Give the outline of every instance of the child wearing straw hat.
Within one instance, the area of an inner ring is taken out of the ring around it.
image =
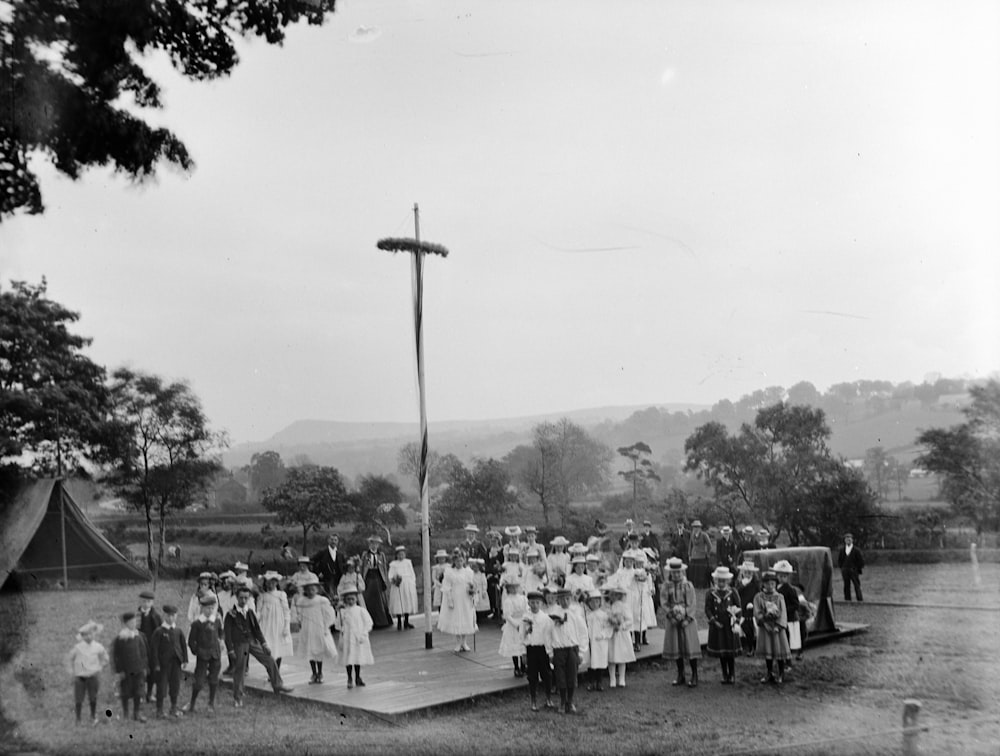
[[[520,591],[520,586],[518,582],[505,575],[501,578],[502,587],[505,592],[502,598],[502,615],[504,619],[499,647],[499,655],[512,658],[515,678],[525,675],[525,665],[522,660],[526,652],[521,632],[521,621],[528,610],[527,598]]]
[[[739,638],[742,609],[740,596],[731,586],[733,575],[727,567],[719,565],[712,574],[714,586],[706,593],[705,604],[705,613],[709,625],[707,651],[708,655],[720,659],[722,675],[722,684],[733,684],[735,680],[735,656],[740,652],[740,642]]]
[[[626,687],[625,676],[627,663],[636,662],[632,633],[633,621],[630,604],[627,598],[628,590],[612,578],[606,585],[610,607],[608,611],[608,622],[612,630],[612,634],[608,644],[608,658],[609,688]]]
[[[740,604],[742,612],[741,631],[741,641],[743,653],[748,656],[754,656],[756,647],[756,628],[753,612],[753,601],[761,587],[758,577],[759,569],[751,560],[746,560],[738,567],[738,578],[734,586],[740,598]]]
[[[586,601],[587,594],[596,588],[591,576],[586,573],[587,560],[582,554],[572,557],[571,564],[571,571],[566,577],[564,587],[569,591],[573,602],[583,605]]]
[[[395,559],[389,563],[388,571],[389,581],[389,613],[396,618],[397,632],[406,629],[414,629],[409,620],[410,614],[416,613],[418,607],[415,572],[411,560],[406,557],[406,547],[400,544],[395,547]]]
[[[76,723],[80,724],[82,720],[82,707],[85,696],[88,699],[92,724],[98,724],[96,709],[100,683],[100,671],[109,664],[109,656],[105,647],[95,639],[104,630],[101,625],[93,621],[89,621],[78,629],[76,637],[77,641],[67,656],[67,668],[73,678]]]
[[[280,587],[282,576],[275,571],[271,570],[264,573],[262,581],[263,590],[259,597],[257,613],[261,631],[275,661],[280,669],[282,658],[293,655],[293,647],[291,631],[291,613],[287,595]]]
[[[696,687],[698,683],[698,660],[702,657],[696,617],[696,595],[694,586],[686,577],[686,566],[678,557],[673,557],[667,562],[668,578],[661,590],[661,605],[664,609],[667,621],[664,638],[663,658],[676,661],[677,675],[672,685],[681,685],[685,683],[684,661],[689,661],[691,676],[687,683],[688,687]]]
[[[613,635],[613,630],[608,619],[608,614],[604,607],[603,594],[595,588],[587,593],[585,601],[587,607],[586,620],[590,650],[589,657],[587,691],[595,690],[599,692],[603,690],[601,678],[607,671],[609,666],[609,642]]]
[[[341,656],[347,672],[347,687],[350,689],[356,686],[364,687],[365,683],[361,677],[361,666],[374,665],[374,660],[369,638],[369,634],[373,627],[373,621],[367,610],[357,603],[358,592],[349,586],[341,596],[344,605],[341,614]]]
[[[791,563],[787,560],[782,559],[775,563],[772,568],[778,578],[777,592],[781,594],[784,600],[787,619],[786,634],[789,641],[790,652],[801,652],[802,646],[801,626],[799,620],[800,605],[798,592],[790,582],[794,571]],[[792,668],[791,659],[786,664],[786,671]]]
[[[163,605],[163,622],[153,634],[149,649],[153,672],[156,682],[156,715],[158,719],[164,718],[164,700],[169,694],[170,704],[170,715],[176,717],[183,716],[178,706],[182,667],[188,663],[188,650],[184,632],[176,625],[177,607],[170,605]]]
[[[432,566],[431,572],[432,582],[432,609],[436,610],[440,610],[442,601],[442,584],[445,572],[448,568],[449,553],[444,549],[438,549],[434,556],[435,562]]]
[[[787,635],[785,631],[788,622],[785,603],[781,594],[777,592],[778,576],[773,570],[767,570],[761,576],[762,589],[753,600],[754,619],[757,625],[757,641],[756,654],[765,658],[767,674],[761,679],[762,683],[782,683],[786,664],[790,659],[790,650]],[[778,661],[778,673],[775,677],[773,666],[774,659]]]
[[[209,596],[213,597],[213,605],[218,607],[218,595],[211,589],[212,572],[201,572],[198,578],[196,589],[189,602],[187,616],[189,625],[197,621],[202,614],[201,603],[202,598]]]
[[[542,608],[544,598],[541,592],[533,591],[527,595],[528,609],[521,621],[521,638],[525,648],[526,670],[532,712],[540,711],[536,700],[540,681],[546,696],[545,708],[554,708],[550,693],[552,685],[552,676],[549,658],[552,649],[551,640],[552,618]]]
[[[323,664],[325,660],[336,661],[339,655],[329,627],[336,621],[336,615],[329,599],[319,594],[320,582],[318,578],[303,584],[301,595],[295,597],[293,604],[296,618],[301,627],[296,650],[296,657],[308,660],[311,670],[310,684],[321,684],[323,680]],[[345,583],[344,590],[353,590],[357,596],[359,586]]]
[[[525,565],[523,580],[523,586],[526,593],[537,591],[541,592],[548,584],[548,577],[546,571],[546,567],[540,551],[536,545],[524,551]]]
[[[318,575],[311,570],[311,559],[307,556],[300,556],[297,561],[297,571],[291,575],[289,581],[296,589],[296,593],[301,592],[302,586],[314,580],[319,580]]]
[[[546,557],[547,572],[551,581],[560,586],[565,585],[565,580],[570,570],[570,564],[571,556],[564,550],[571,544],[564,536],[558,535],[549,542],[553,552]]]

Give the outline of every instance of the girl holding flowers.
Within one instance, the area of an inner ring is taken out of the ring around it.
[[[791,655],[786,631],[787,623],[787,616],[784,599],[777,589],[778,578],[774,571],[768,569],[761,577],[762,589],[753,600],[754,617],[757,627],[757,641],[756,654],[765,657],[767,673],[761,680],[762,684],[771,682],[780,684],[783,680],[785,665]],[[778,659],[778,674],[775,678],[772,661]]]
[[[739,594],[731,588],[733,575],[727,567],[718,566],[712,574],[714,585],[705,595],[705,613],[709,623],[707,651],[708,655],[719,658],[722,672],[722,684],[735,684],[735,656],[740,652],[740,642],[741,600]]]
[[[668,578],[661,590],[661,605],[665,611],[667,623],[664,639],[663,658],[676,661],[677,675],[672,684],[676,686],[685,683],[684,660],[689,662],[692,676],[686,685],[692,688],[698,685],[698,661],[701,656],[697,622],[695,617],[696,605],[696,596],[694,586],[686,578],[686,566],[680,558],[674,557],[667,562]]]
[[[586,559],[583,555],[573,556],[571,563],[572,571],[566,576],[565,588],[570,591],[572,601],[579,604],[584,604],[587,599],[587,594],[596,588],[593,581],[592,577],[586,573]]]
[[[476,587],[473,572],[466,564],[461,550],[455,549],[451,558],[451,566],[445,570],[442,581],[442,605],[438,620],[438,629],[442,632],[456,636],[456,653],[471,651],[466,638],[478,630],[475,614]]]
[[[525,674],[526,666],[524,659],[526,650],[521,632],[521,622],[528,609],[527,597],[519,592],[520,587],[518,583],[504,576],[501,580],[502,587],[505,592],[502,598],[502,615],[504,619],[499,650],[500,656],[508,656],[512,658],[515,677],[521,677]]]
[[[636,660],[633,643],[632,632],[633,621],[630,606],[627,600],[627,590],[612,580],[607,587],[610,606],[607,616],[607,621],[612,631],[608,644],[608,656],[609,688],[625,687],[626,664]]]
[[[389,606],[390,614],[396,617],[397,631],[414,628],[409,621],[410,614],[416,613],[418,604],[415,573],[411,561],[406,556],[406,546],[397,544],[395,551],[395,559],[388,565],[389,599]]]

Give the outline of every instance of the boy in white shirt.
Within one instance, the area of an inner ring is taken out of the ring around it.
[[[533,591],[527,594],[528,610],[521,622],[521,635],[526,651],[526,673],[528,680],[532,712],[540,711],[537,702],[537,692],[540,677],[546,693],[545,709],[555,708],[548,692],[551,688],[552,678],[549,657],[552,648],[551,641],[552,620],[549,615],[541,610],[544,599],[540,592]]]
[[[78,630],[77,638],[78,642],[70,651],[67,658],[67,666],[74,680],[75,715],[77,724],[81,724],[82,706],[85,695],[89,700],[92,724],[97,724],[96,706],[99,689],[100,672],[109,662],[108,651],[95,638],[103,629],[101,625],[93,621],[89,621]]]

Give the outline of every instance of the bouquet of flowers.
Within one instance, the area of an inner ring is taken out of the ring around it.
[[[528,617],[526,616],[522,619],[521,624],[522,628],[525,635],[529,635],[532,631],[533,627],[533,621]]]
[[[467,590],[468,595],[471,597],[475,597],[475,596],[477,592],[476,586],[473,584],[469,584]]]
[[[689,619],[687,615],[686,608],[680,604],[676,604],[670,609],[669,616],[670,621],[676,624],[685,624]]]
[[[765,611],[765,620],[776,621],[780,618],[780,610],[777,604],[778,603],[766,601],[764,605]]]
[[[546,573],[546,566],[543,562],[538,562],[532,566],[532,570],[535,575],[539,577],[543,577]]]
[[[734,634],[738,637],[742,635],[741,618],[740,619],[741,611],[740,606],[734,605],[730,605],[727,610],[730,618],[730,624]]]
[[[617,632],[625,627],[625,618],[623,613],[619,608],[608,613],[608,623],[612,629],[613,632]]]
[[[645,582],[647,579],[647,573],[645,568],[637,568],[634,572],[634,579],[638,582]]]
[[[394,575],[391,579],[392,585],[396,586],[400,586],[402,582],[402,575]]]

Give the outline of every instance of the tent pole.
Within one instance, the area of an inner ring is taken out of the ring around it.
[[[58,486],[60,497],[60,514],[61,536],[62,563],[63,573],[63,590],[68,589],[68,569],[66,540],[65,509],[65,501],[63,489],[60,482]]]

